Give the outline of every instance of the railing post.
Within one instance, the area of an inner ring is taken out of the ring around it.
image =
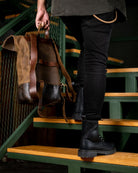
[[[59,54],[60,54],[63,65],[66,67],[66,60],[65,51],[66,47],[65,38],[65,25],[62,21],[61,19],[60,21],[60,43],[59,41],[60,46],[59,44],[60,49],[59,50]],[[62,82],[65,83],[65,77],[62,76]]]
[[[121,119],[122,117],[122,109],[120,101],[109,101],[109,111],[110,115],[109,113],[110,119]]]
[[[132,75],[134,76],[130,75],[128,76],[127,76],[125,80],[126,80],[125,83],[125,92],[137,92],[137,83],[136,76]]]

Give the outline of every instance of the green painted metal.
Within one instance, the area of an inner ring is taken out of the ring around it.
[[[64,123],[66,124],[60,123],[45,123],[37,122],[33,122],[33,126],[39,128],[39,127],[42,128],[52,128],[61,129],[76,130],[81,130],[82,126],[81,124],[70,124]],[[104,131],[118,132],[125,133],[138,133],[138,127],[130,126],[120,126],[104,125],[99,125],[99,129],[101,133]]]
[[[36,4],[32,6],[28,9],[23,12],[18,16],[11,21],[3,27],[0,29],[0,37],[3,35],[9,30],[16,25],[22,20],[26,17],[30,15],[36,8]]]
[[[107,65],[109,65],[115,67],[124,67],[124,63],[112,62],[114,61],[107,60]]]
[[[58,21],[61,23],[59,23],[60,27],[60,32],[61,32],[60,36],[59,40],[60,38],[59,44],[60,42],[59,48],[60,46],[59,50],[59,53],[61,57],[62,61],[62,62],[64,65],[65,67],[65,46],[66,48],[65,43],[65,26],[63,22],[61,21],[63,20]]]
[[[71,124],[65,123],[67,124],[61,123],[45,123],[41,122],[43,123],[39,122],[33,122],[34,127],[38,127],[41,128],[39,127],[44,128],[52,128],[61,129],[65,129],[72,130],[70,129],[75,130],[81,130],[82,125],[80,124]]]
[[[61,123],[52,123],[38,122],[33,122],[33,126],[39,128],[51,128],[60,129],[75,130],[81,130],[81,124],[75,124]]]
[[[128,133],[138,133],[138,127],[128,126],[118,126],[104,125],[99,125],[99,130],[104,131],[113,132]]]
[[[32,20],[24,26],[19,30],[17,30],[19,31],[15,33],[15,35],[19,35],[25,33],[27,30],[29,28],[34,24],[35,20],[34,19]]]
[[[72,44],[75,49],[80,49],[80,46],[78,41],[77,40],[73,40],[68,38],[66,38],[66,43],[68,43]]]
[[[121,72],[123,73],[107,73],[106,76],[109,77],[128,77],[129,76],[138,77],[138,72],[123,72],[125,73]]]
[[[59,44],[59,53],[61,57],[62,62],[65,68],[66,66],[66,60],[65,51],[66,47],[65,40],[65,25],[62,21],[62,20],[59,21],[60,29],[60,34],[61,32],[60,36],[59,40],[60,38],[59,42],[60,46]],[[63,83],[65,83],[65,78],[63,75],[61,81]],[[65,88],[64,87],[63,92],[65,92]]]
[[[74,57],[79,58],[79,55],[81,54],[73,52],[70,52],[65,54],[67,55],[65,56],[70,57]]]
[[[124,77],[125,79],[125,92],[137,92],[137,79],[136,79],[138,76],[138,72],[128,72],[126,73],[108,73],[105,75],[109,78],[113,78],[116,77],[114,78]]]
[[[110,119],[122,119],[122,110],[121,103],[118,101],[110,101],[109,104],[109,113]]]
[[[111,97],[113,98],[105,98],[104,102],[105,100],[105,102],[109,102],[109,113],[110,119],[122,119],[122,102],[136,102],[134,103],[138,102],[138,97],[132,97],[128,98],[122,97],[123,98],[119,97],[113,97],[115,98]]]
[[[121,103],[124,102],[133,102],[137,103],[138,102],[138,98],[137,96],[135,97],[127,97],[129,96],[123,97],[119,96],[117,97],[107,96],[109,97],[105,96],[104,101],[105,102],[109,102],[109,111],[110,115],[109,113],[111,119],[121,119],[122,117],[122,107]]]
[[[137,96],[131,97],[133,96],[125,96],[127,97],[123,96],[114,96],[116,97],[109,96],[105,96],[104,101],[107,102],[111,102],[109,101],[113,102],[111,101],[125,102],[138,102],[138,97]]]
[[[72,163],[68,165],[68,173],[81,173],[81,169],[79,165],[78,167],[78,164],[73,163],[75,164]]]
[[[127,77],[126,77],[125,81],[126,79],[125,84],[126,82],[125,87],[125,91],[128,92],[137,92],[137,81],[135,76],[130,76],[130,75]]]
[[[65,159],[55,158],[51,157],[37,156],[24,154],[14,153],[8,153],[8,157],[11,158],[25,160],[39,162],[45,163],[49,163],[63,165],[70,167],[68,166],[74,167],[72,166],[77,165],[77,167],[84,168],[95,169],[99,170],[112,171],[123,173],[137,173],[138,171],[138,167],[127,166],[111,164],[90,162],[84,161],[78,161],[71,159],[73,160]],[[76,169],[78,170],[78,168],[73,168]],[[69,173],[71,173],[70,171]],[[77,173],[79,173],[78,171]]]
[[[37,106],[28,116],[19,126],[6,141],[0,148],[0,159],[2,159],[6,153],[7,152],[7,148],[10,147],[12,147],[15,143],[27,129],[33,121],[34,114],[35,116],[37,111]]]
[[[122,151],[126,145],[128,141],[131,134],[127,133],[123,133],[122,135],[121,133],[121,137],[119,143],[119,150]]]

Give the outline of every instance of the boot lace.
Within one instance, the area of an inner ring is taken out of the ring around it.
[[[104,142],[104,138],[103,137],[99,135],[99,138],[101,142]]]

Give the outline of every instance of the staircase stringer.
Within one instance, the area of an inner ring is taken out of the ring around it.
[[[33,109],[33,110],[25,119],[18,127],[11,135],[4,143],[0,148],[0,160],[2,159],[7,152],[7,148],[12,147],[22,135],[28,128],[31,124],[33,122],[33,118],[37,113],[37,107]]]

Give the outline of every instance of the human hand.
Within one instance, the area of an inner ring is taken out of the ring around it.
[[[50,28],[50,23],[49,16],[45,8],[43,9],[39,9],[37,10],[36,19],[35,20],[36,28],[39,29],[39,27],[42,28],[49,30]]]

